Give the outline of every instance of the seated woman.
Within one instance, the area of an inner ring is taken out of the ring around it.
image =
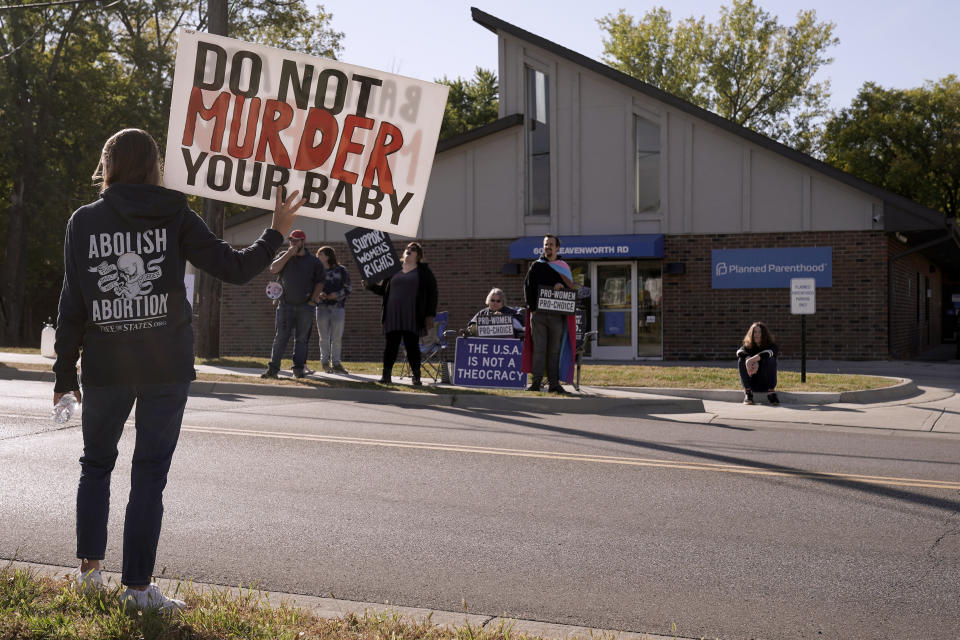
[[[507,315],[512,317],[513,337],[522,339],[524,331],[523,317],[517,309],[507,306],[504,292],[498,288],[493,288],[488,294],[486,298],[487,307],[477,312],[469,322],[467,328],[469,335],[474,336],[478,335],[477,329],[478,319],[480,317]]]
[[[775,389],[777,382],[777,359],[779,351],[773,336],[763,322],[755,322],[751,326],[737,352],[739,375],[745,391],[744,404],[754,405],[753,392],[767,392],[768,401],[775,406],[780,404]]]

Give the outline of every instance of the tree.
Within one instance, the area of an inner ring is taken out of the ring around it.
[[[473,79],[467,80],[459,77],[451,81],[445,76],[436,82],[450,87],[439,136],[441,140],[460,134],[496,120],[498,116],[498,95],[499,89],[496,74],[492,71],[476,67]]]
[[[312,55],[336,59],[342,49],[340,41],[345,35],[332,29],[330,25],[333,15],[318,4],[312,14],[304,0],[287,0],[280,2],[264,2],[260,0],[240,0],[229,2],[228,29],[230,37]]]
[[[62,280],[62,230],[66,215],[75,204],[80,180],[89,184],[94,167],[80,161],[109,108],[98,94],[111,82],[112,66],[97,53],[106,49],[109,33],[101,24],[83,19],[87,7],[78,4],[67,9],[9,10],[0,15],[0,96],[4,126],[0,128],[0,192],[7,209],[3,218],[3,259],[0,265],[0,338],[7,344],[18,344],[25,326],[36,331],[46,315],[55,315],[55,298]]]
[[[219,357],[220,327],[220,311],[222,296],[222,283],[219,278],[200,270],[195,273],[195,300],[190,300],[191,304],[195,304],[194,309],[196,320],[195,352],[202,357],[213,358]],[[227,0],[208,0],[207,27],[208,32],[215,35],[228,36],[228,20],[229,14]],[[222,237],[225,207],[225,203],[206,197],[203,201],[202,217],[209,229],[218,237]]]
[[[822,139],[822,154],[828,163],[876,185],[890,190],[952,217],[960,216],[960,81],[956,75],[950,75],[936,82],[928,81],[922,87],[911,89],[887,89],[870,82],[864,84],[849,107],[843,109],[827,122]]]
[[[90,179],[105,137],[121,127],[140,127],[152,132],[164,148],[177,35],[180,26],[204,30],[207,19],[205,4],[189,0],[125,0],[119,3],[29,4],[0,12],[0,136],[0,267],[0,343],[14,345],[36,337],[42,320],[56,312],[56,298],[62,279],[62,233],[67,218],[78,205],[96,196]],[[339,53],[342,34],[330,28],[331,15],[320,6],[311,13],[304,0],[262,3],[255,0],[237,0],[230,3],[229,27],[236,37],[332,57]]]
[[[751,0],[733,0],[732,7],[722,6],[717,24],[707,24],[704,18],[688,18],[672,26],[670,12],[662,7],[654,8],[637,21],[623,10],[596,20],[608,36],[604,41],[603,60],[610,66],[739,124],[805,151],[812,149],[815,124],[826,115],[829,97],[829,81],[814,82],[814,76],[821,67],[832,62],[824,52],[839,41],[833,35],[835,24],[818,22],[814,10],[798,12],[795,25],[785,26]]]

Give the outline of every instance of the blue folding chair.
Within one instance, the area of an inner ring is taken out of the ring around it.
[[[447,340],[446,329],[448,322],[448,311],[443,311],[436,314],[433,327],[421,338],[419,343],[421,355],[421,378],[431,377],[434,382],[448,382],[449,378],[446,369],[446,360]],[[400,377],[411,376],[411,372],[406,354],[401,365]]]

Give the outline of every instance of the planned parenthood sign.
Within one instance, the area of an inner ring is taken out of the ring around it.
[[[779,248],[712,250],[712,289],[772,288],[790,288],[790,279],[800,277],[815,278],[817,288],[832,287],[832,247],[796,247],[792,248]]]

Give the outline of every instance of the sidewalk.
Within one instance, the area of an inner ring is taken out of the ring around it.
[[[887,376],[900,381],[889,388],[843,393],[778,392],[783,405],[774,408],[762,403],[762,393],[754,407],[741,404],[742,392],[734,389],[662,389],[615,387],[581,387],[580,392],[561,397],[534,395],[506,396],[456,392],[456,387],[443,385],[454,392],[441,394],[415,393],[383,389],[319,388],[305,386],[261,384],[260,369],[197,365],[197,373],[243,376],[251,382],[194,382],[191,393],[247,393],[422,406],[454,406],[467,409],[530,410],[553,413],[593,413],[629,410],[630,414],[663,415],[674,421],[719,423],[738,422],[784,423],[960,434],[960,361],[944,359],[953,353],[941,350],[936,361],[807,361],[807,371],[811,373],[842,373]],[[18,369],[17,364],[52,365],[53,361],[40,355],[0,352],[0,379],[53,380],[52,372]],[[327,378],[360,382],[377,380],[377,375],[340,375],[317,372],[308,377],[320,380]],[[730,362],[658,362],[656,366],[731,366]],[[782,360],[781,370],[799,371],[800,361]],[[289,371],[281,371],[281,378],[292,377]]]

